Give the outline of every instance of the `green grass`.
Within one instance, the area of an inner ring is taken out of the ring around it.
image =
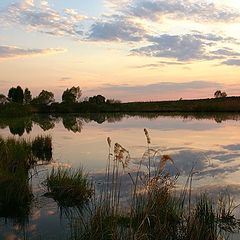
[[[44,161],[50,161],[52,158],[52,138],[49,136],[37,136],[32,142],[32,150],[33,154],[35,157]]]
[[[32,191],[30,186],[29,185],[28,179],[23,176],[21,177],[17,177],[12,174],[6,174],[0,173],[0,217],[9,218],[14,220],[12,221],[23,224],[28,221],[28,217],[30,213],[33,197]]]
[[[26,172],[40,161],[50,161],[52,158],[52,141],[51,137],[47,136],[39,136],[32,140],[32,141],[24,139],[7,138],[7,139],[0,138],[0,171],[2,170],[7,171],[16,175],[20,172]]]
[[[82,169],[75,170],[59,168],[55,169],[53,168],[51,172],[48,176],[44,184],[47,188],[47,192],[46,196],[52,197],[56,201],[57,201],[60,206],[66,207],[79,206],[87,202],[91,197],[93,193],[93,187],[87,176]]]
[[[46,160],[44,159],[38,159],[39,156],[35,156],[33,152],[33,143],[39,142],[42,143],[37,145],[42,153],[47,149],[41,147],[43,142],[45,147],[47,142],[49,147],[51,144],[51,138],[47,137],[39,136],[33,142],[29,140],[24,139],[8,138],[6,139],[0,138],[0,217],[3,217],[7,219],[10,219],[19,224],[24,225],[28,220],[32,205],[34,197],[32,193],[32,189],[29,180],[31,179],[30,170],[37,165],[39,160]]]

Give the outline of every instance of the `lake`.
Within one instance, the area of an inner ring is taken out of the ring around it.
[[[55,116],[39,115],[23,118],[0,119],[0,135],[4,138],[11,136],[18,138],[33,138],[39,135],[51,135],[53,143],[53,161],[47,165],[39,166],[35,175],[30,182],[33,188],[34,199],[28,221],[23,224],[11,219],[0,217],[0,240],[7,233],[14,233],[21,239],[52,239],[67,239],[71,231],[71,224],[68,214],[58,207],[54,201],[43,196],[44,188],[42,184],[47,173],[51,169],[58,166],[78,168],[82,166],[88,173],[95,183],[100,184],[106,168],[108,153],[107,137],[111,138],[112,143],[118,142],[131,153],[131,169],[140,160],[146,148],[146,140],[143,129],[148,129],[151,140],[151,148],[160,150],[160,153],[171,156],[180,172],[179,187],[183,186],[193,167],[195,172],[193,179],[194,192],[208,192],[214,196],[222,192],[230,192],[239,202],[240,178],[240,115],[234,114],[209,114],[187,115],[167,114],[163,115],[151,114],[127,115],[117,114],[113,115],[95,114],[89,114],[83,116],[71,115]]]

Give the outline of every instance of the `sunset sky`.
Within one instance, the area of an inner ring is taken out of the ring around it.
[[[69,0],[0,0],[0,91],[6,95],[10,87],[19,85],[30,88],[34,96],[44,89],[54,91],[57,101],[65,89],[72,86],[80,86],[83,91],[83,96],[91,96],[97,94],[102,94],[109,98],[120,99],[124,101],[178,99],[212,97],[214,91],[219,89],[227,91],[228,95],[240,95],[240,0],[234,0]]]

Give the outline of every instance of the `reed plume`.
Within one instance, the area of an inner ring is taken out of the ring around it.
[[[151,144],[151,140],[147,129],[145,128],[144,127],[144,131],[147,141],[148,144]]]

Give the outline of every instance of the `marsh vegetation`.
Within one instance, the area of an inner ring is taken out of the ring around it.
[[[180,174],[174,163],[174,161],[169,155],[163,155],[157,150],[152,149],[150,145],[151,140],[147,130],[144,129],[147,141],[147,146],[142,158],[135,173],[129,171],[129,164],[131,160],[129,152],[123,147],[119,143],[115,143],[112,152],[111,145],[111,139],[108,138],[109,151],[108,164],[106,169],[105,182],[100,192],[100,195],[92,198],[91,204],[86,205],[85,214],[73,220],[72,239],[76,240],[85,239],[93,240],[97,239],[108,240],[134,239],[138,240],[142,239],[147,240],[155,239],[194,240],[214,240],[223,239],[231,233],[238,232],[240,228],[240,221],[234,215],[235,206],[230,196],[220,196],[216,201],[204,193],[194,196],[192,194],[192,180],[194,173],[194,168],[189,174],[185,187],[182,189],[176,189],[179,175]],[[131,180],[130,193],[126,202],[121,199],[123,179],[124,174],[127,174]],[[175,170],[174,175],[167,166],[168,164]]]
[[[35,168],[40,164],[46,164],[52,159],[52,146],[51,137],[38,136],[36,139],[32,140],[9,138],[6,139],[0,138],[0,217],[10,219],[23,225],[28,219],[33,201],[34,198],[30,182],[32,174],[31,170]],[[38,150],[36,153],[36,146]]]
[[[53,168],[49,175],[48,173],[47,179],[42,184],[47,187],[47,192],[44,196],[51,197],[62,207],[72,207],[81,206],[85,203],[93,196],[94,190],[91,182],[88,178],[83,169],[72,169],[56,168],[58,169]]]
[[[205,192],[193,193],[193,179],[196,172],[192,168],[183,188],[179,184],[179,179],[181,172],[176,165],[174,157],[165,154],[153,145],[148,130],[144,129],[146,140],[146,146],[141,159],[137,162],[131,156],[131,152],[121,144],[112,142],[111,138],[107,139],[108,153],[106,171],[100,184],[93,176],[86,174],[83,168],[49,167],[46,175],[41,184],[44,189],[44,197],[52,199],[66,216],[71,231],[66,239],[75,240],[87,239],[92,240],[98,239],[107,240],[135,239],[140,240],[162,239],[191,240],[213,240],[224,239],[240,230],[240,222],[236,214],[237,206],[234,202],[232,196],[227,194],[214,197]],[[50,163],[52,159],[52,140],[50,136],[38,136],[31,140],[27,140],[23,138],[0,138],[0,217],[25,225],[27,224],[35,198],[31,183],[32,174],[38,173],[37,166]],[[47,120],[38,121],[39,126],[59,121],[51,117]],[[78,214],[69,214],[70,211]],[[133,169],[132,162],[135,161]]]

